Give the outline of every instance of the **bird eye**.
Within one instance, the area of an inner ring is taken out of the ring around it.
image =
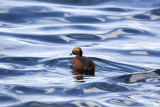
[[[78,51],[74,51],[73,53],[74,55],[78,55]]]

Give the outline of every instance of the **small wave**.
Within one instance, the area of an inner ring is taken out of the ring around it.
[[[20,64],[25,65],[35,65],[39,62],[37,61],[41,58],[27,57],[2,57],[4,58],[0,58],[0,62],[7,63],[16,63],[22,65]]]
[[[18,107],[16,106],[21,107],[29,107],[38,106],[47,107],[45,106],[54,107],[52,106],[57,107],[61,107],[66,106],[71,107],[84,106],[84,105],[88,107],[89,106],[96,106],[100,107],[104,105],[98,103],[94,101],[88,100],[82,101],[84,100],[72,100],[74,101],[62,102],[56,102],[48,104],[47,102],[41,102],[35,101],[27,102],[19,105],[11,106],[14,107]]]
[[[0,95],[0,102],[3,103],[15,102],[18,101],[16,98],[9,96],[1,94]]]
[[[152,12],[151,12],[153,15],[160,16],[160,8],[152,10]]]
[[[91,5],[99,3],[108,2],[112,1],[110,0],[76,0],[78,1],[72,0],[45,0],[45,2],[55,3],[69,5]],[[42,0],[37,0],[40,1]],[[44,2],[44,1],[43,0],[43,2]]]
[[[147,82],[147,80],[152,79],[159,78],[160,76],[160,70],[159,69],[152,72],[142,73],[135,73],[127,75],[120,76],[114,79],[117,80],[118,80],[125,83],[134,83],[143,82]]]
[[[71,17],[66,17],[65,19],[72,23],[101,23],[102,21],[100,19],[92,17],[82,16],[73,16]]]

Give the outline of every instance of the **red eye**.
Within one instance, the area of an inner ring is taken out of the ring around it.
[[[74,55],[78,55],[78,51],[74,51],[73,53]]]

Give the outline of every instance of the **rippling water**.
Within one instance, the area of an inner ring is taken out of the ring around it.
[[[1,0],[0,3],[0,81],[0,101],[1,107],[102,107],[137,106],[160,107],[160,102],[160,35],[160,0],[78,0]],[[76,45],[82,48],[85,56],[90,57],[96,64],[95,76],[83,75],[75,75],[70,68],[72,57],[68,56]]]

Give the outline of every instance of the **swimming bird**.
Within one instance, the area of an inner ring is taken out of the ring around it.
[[[92,75],[94,74],[95,66],[94,62],[90,59],[84,56],[82,56],[83,54],[82,49],[80,47],[76,47],[71,51],[73,52],[69,55],[76,55],[74,59],[72,61],[71,69],[73,69],[77,71],[81,72],[81,74]]]

